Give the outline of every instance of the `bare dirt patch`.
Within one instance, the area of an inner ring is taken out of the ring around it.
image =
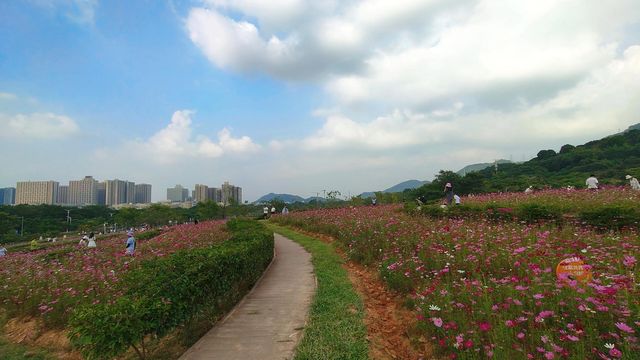
[[[414,346],[411,341],[410,332],[415,326],[417,320],[414,314],[402,305],[403,301],[402,297],[388,289],[380,279],[376,270],[365,267],[352,261],[345,261],[344,266],[355,289],[362,297],[365,308],[365,317],[364,321],[367,328],[368,336],[367,338],[370,344],[369,355],[371,359],[379,360],[400,359],[406,360],[423,359],[435,359],[432,354],[432,346],[424,338],[414,339],[413,343],[418,344]],[[327,235],[308,232],[300,229],[295,230],[328,243],[333,243],[334,239]],[[346,259],[345,254],[338,249],[341,258]]]
[[[77,352],[73,351],[70,343],[64,330],[43,330],[43,325],[41,320],[36,318],[15,318],[8,320],[4,328],[4,337],[10,342],[27,346],[32,347],[44,348],[50,351],[52,355],[59,359],[66,360],[81,360],[82,356]]]

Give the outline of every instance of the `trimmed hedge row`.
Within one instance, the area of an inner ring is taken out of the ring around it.
[[[142,359],[145,355],[144,340],[146,336],[162,336],[189,320],[206,307],[219,307],[223,309],[236,302],[252,287],[272,260],[274,243],[273,233],[257,222],[249,220],[232,220],[227,223],[228,230],[232,233],[231,240],[207,248],[178,252],[168,257],[149,260],[125,274],[123,284],[129,284],[125,294],[110,304],[87,305],[76,310],[70,320],[70,337],[72,344],[80,350],[86,358],[93,359],[113,358],[133,347]]]
[[[592,209],[584,209],[576,213],[566,213],[560,208],[544,204],[520,204],[513,207],[500,207],[488,202],[484,207],[461,205],[443,208],[438,205],[424,205],[418,210],[422,214],[433,217],[485,217],[496,220],[516,220],[530,223],[543,222],[565,223],[576,222],[605,229],[619,229],[625,227],[638,227],[640,223],[640,210],[636,207],[617,205],[607,205]],[[405,210],[414,211],[417,207],[406,206]]]

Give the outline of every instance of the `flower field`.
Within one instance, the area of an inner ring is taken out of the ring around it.
[[[628,187],[602,189],[597,191],[585,190],[552,189],[527,193],[522,192],[516,193],[496,193],[477,195],[470,197],[465,197],[464,204],[468,206],[485,207],[488,205],[494,205],[500,207],[513,207],[523,204],[533,204],[545,206],[552,206],[559,209],[564,213],[577,213],[586,209],[596,209],[605,206],[622,206],[620,207],[632,206],[637,207],[640,200],[640,191],[633,190]]]
[[[637,229],[629,228],[622,231],[600,231],[579,225],[529,224],[518,221],[496,221],[481,217],[466,218],[428,217],[403,212],[399,206],[362,207],[309,211],[274,217],[274,222],[332,235],[343,246],[351,259],[376,267],[389,287],[406,294],[407,302],[415,311],[419,329],[431,339],[441,355],[451,358],[468,359],[484,358],[573,359],[636,359],[640,348],[637,336],[640,332],[640,300],[637,257],[640,252],[640,241]],[[589,202],[594,208],[607,202],[598,196],[620,197],[637,196],[624,190],[615,194],[574,192],[568,198],[556,196],[556,202],[579,201]],[[556,275],[556,268],[561,261],[569,258],[583,262],[590,276],[581,281],[567,274]],[[499,195],[505,207],[520,198],[520,194]],[[480,202],[496,200],[494,195],[463,200]],[[549,193],[549,202],[555,197]]]
[[[138,240],[135,257],[125,256],[125,235],[96,240],[98,247],[93,249],[74,244],[67,244],[49,247],[43,250],[21,253],[11,253],[0,260],[0,305],[7,313],[8,317],[34,316],[42,318],[47,328],[64,328],[73,310],[82,305],[112,302],[125,292],[128,284],[121,282],[122,275],[142,261],[153,258],[164,257],[179,250],[199,248],[223,241],[229,237],[222,220],[191,225],[181,225],[173,227],[167,232],[148,240]]]

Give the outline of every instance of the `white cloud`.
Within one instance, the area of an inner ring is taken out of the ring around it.
[[[614,132],[640,120],[640,46],[632,46],[625,51],[622,57],[593,72],[577,85],[535,105],[525,105],[505,110],[487,110],[464,113],[465,104],[459,102],[448,108],[437,109],[427,113],[418,113],[407,110],[397,110],[388,115],[369,121],[356,121],[343,115],[333,114],[327,117],[321,129],[297,144],[308,150],[332,150],[349,149],[374,150],[410,148],[416,146],[437,146],[446,147],[455,144],[471,148],[481,146],[513,149],[520,145],[531,144],[542,144],[565,139],[587,139]]]
[[[14,140],[37,139],[58,139],[68,137],[79,132],[79,128],[75,121],[67,116],[50,113],[17,114],[13,115],[4,114],[0,113],[0,128],[4,129],[0,133],[0,137],[8,138]]]
[[[379,102],[389,109],[403,107],[425,109],[463,101],[471,106],[502,108],[524,102],[530,104],[546,100],[559,91],[573,87],[595,69],[605,66],[616,58],[619,40],[630,24],[640,23],[640,13],[635,0],[619,0],[611,2],[572,0],[544,0],[535,2],[478,0],[401,0],[397,1],[371,0],[341,2],[329,1],[279,0],[277,5],[255,0],[210,0],[205,7],[192,8],[185,22],[192,40],[214,64],[222,68],[242,72],[262,72],[281,79],[318,81],[337,102],[347,106]]]
[[[260,146],[252,141],[250,137],[244,136],[235,139],[228,128],[223,128],[218,134],[217,142],[203,135],[194,136],[191,117],[195,112],[190,110],[179,110],[174,113],[169,124],[146,140],[138,140],[127,143],[125,147],[130,148],[140,157],[149,159],[159,163],[172,163],[189,158],[199,157],[206,158],[218,158],[226,154],[249,154],[260,150]]]

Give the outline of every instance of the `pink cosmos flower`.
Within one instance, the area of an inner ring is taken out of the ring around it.
[[[623,264],[627,267],[632,267],[634,266],[636,262],[636,258],[634,256],[628,255],[624,255]]]
[[[516,337],[521,340],[524,339],[525,335],[525,334],[521,332],[517,334]]]
[[[488,331],[491,329],[491,325],[487,322],[482,322],[478,324],[480,330],[483,331],[487,332]]]
[[[552,352],[547,352],[544,354],[545,358],[546,359],[551,360],[555,358],[555,354]]]
[[[622,331],[629,333],[633,333],[635,332],[633,328],[629,327],[626,323],[621,322],[617,322],[616,324],[615,322],[616,327]]]
[[[534,293],[533,298],[538,300],[540,299],[543,299],[544,297],[544,295],[542,294],[535,294]]]
[[[432,318],[432,320],[435,326],[439,328],[442,327],[443,323],[443,321],[442,319],[438,317],[439,318]]]
[[[613,348],[609,350],[609,355],[615,358],[621,358],[622,356],[622,352],[620,350]]]
[[[575,342],[579,341],[579,338],[573,335],[567,335],[567,339],[569,339],[571,341]]]
[[[513,320],[506,320],[505,322],[505,326],[510,327],[516,326],[515,325],[515,324]]]

